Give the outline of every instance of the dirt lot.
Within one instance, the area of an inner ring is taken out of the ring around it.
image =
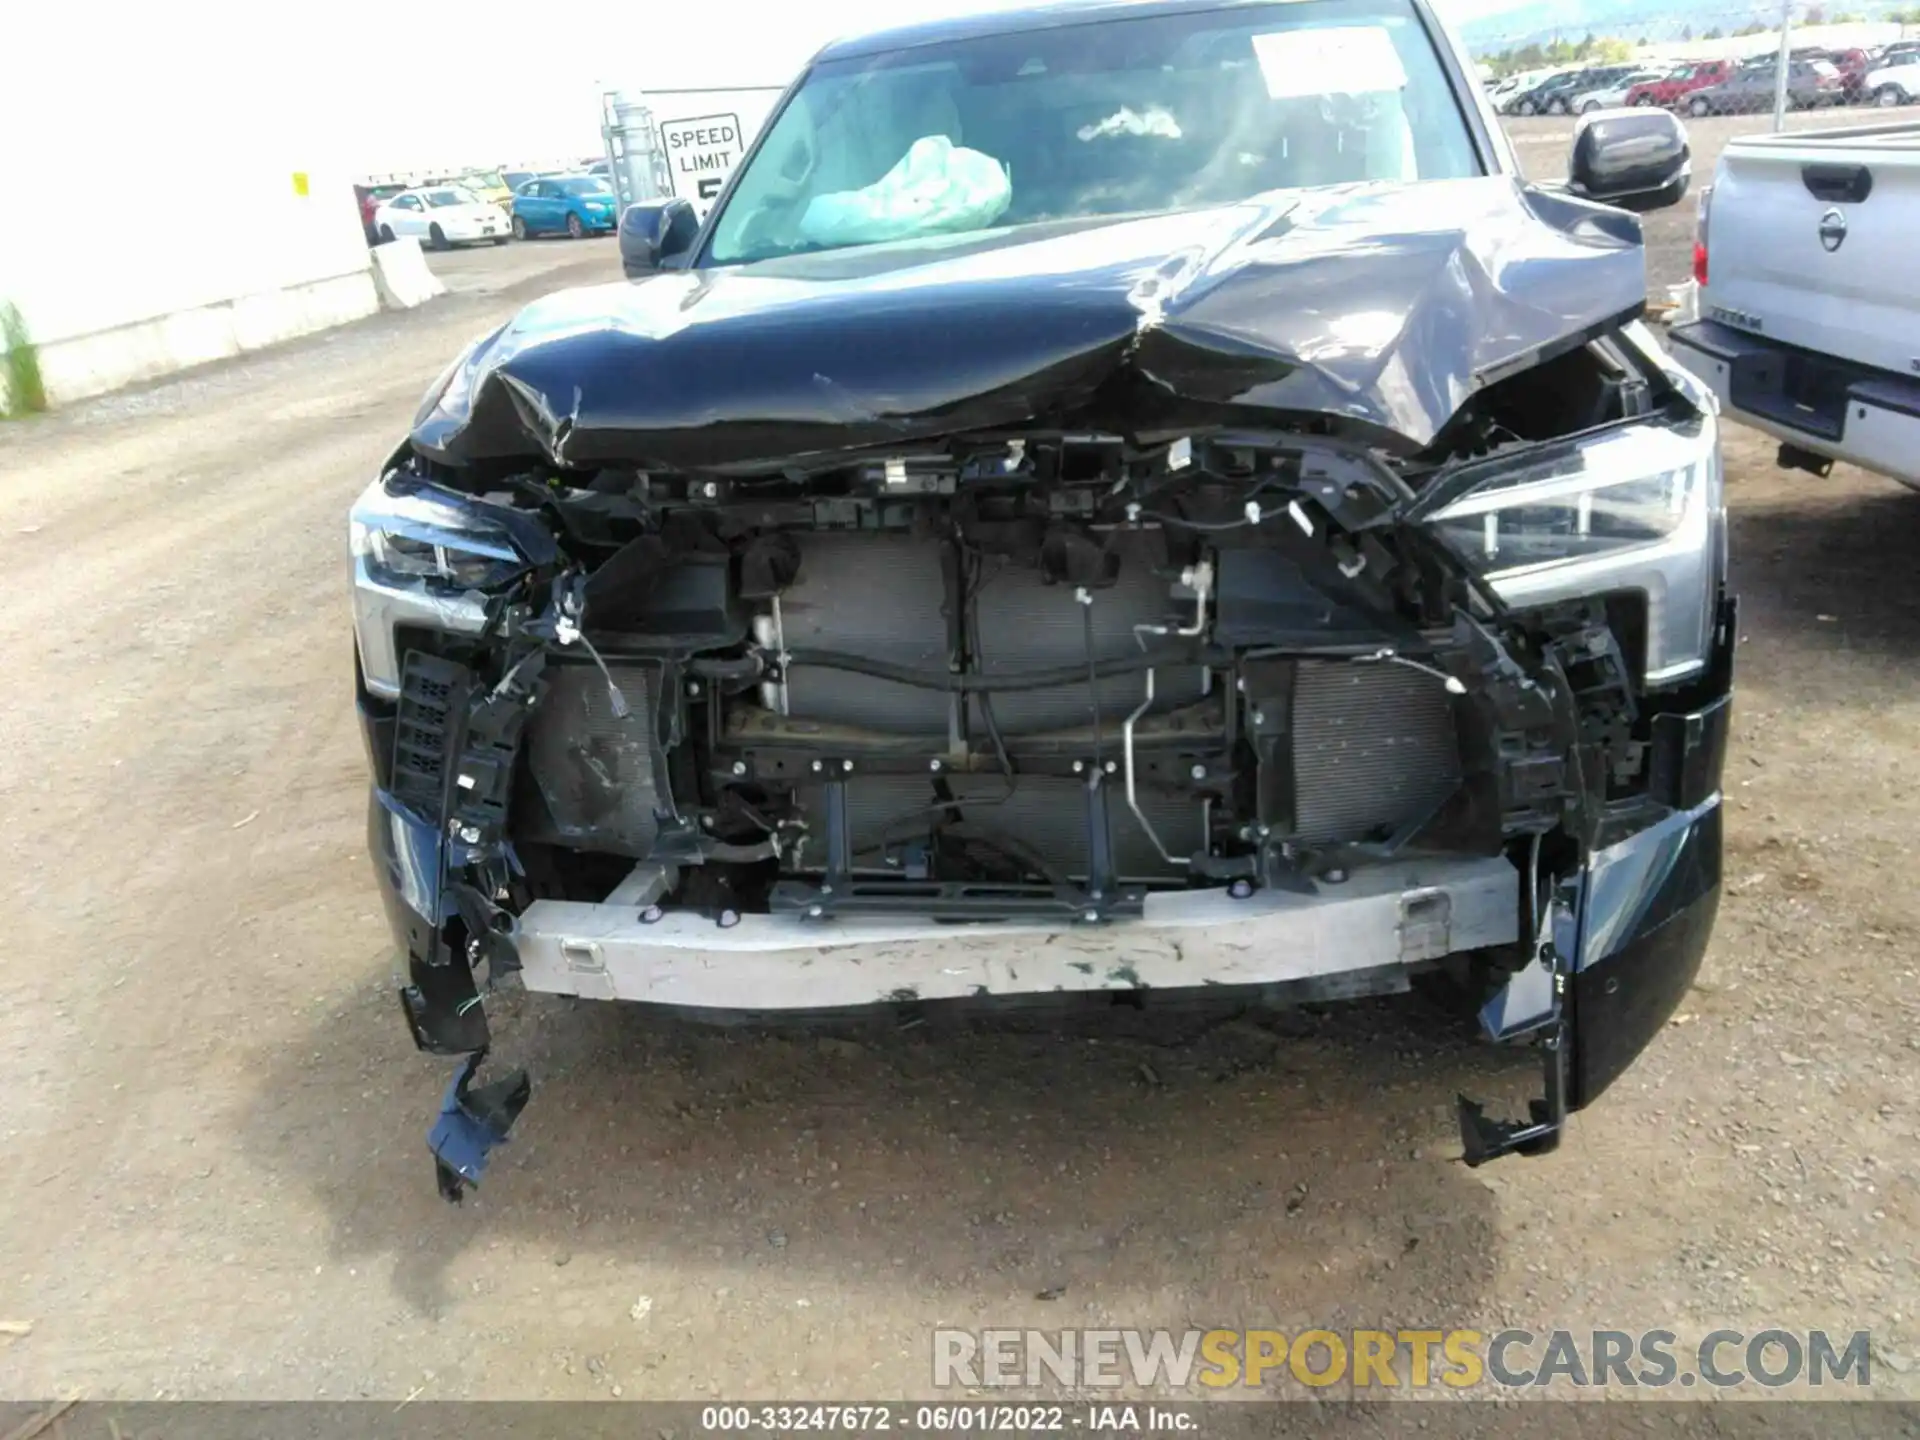
[[[1916,1129],[1920,685],[1920,498],[1856,472],[1822,481],[1773,469],[1767,446],[1736,432],[1728,447],[1735,574],[1744,599],[1727,902],[1701,982],[1667,1032],[1552,1158],[1465,1171],[1450,1122],[1452,1094],[1514,1091],[1527,1078],[1398,1002],[1216,1026],[1149,1015],[1059,1035],[1011,1026],[775,1036],[692,1031],[617,1008],[510,996],[496,1028],[536,1077],[535,1100],[480,1196],[459,1211],[436,1198],[422,1138],[449,1069],[410,1050],[392,997],[390,953],[364,856],[364,769],[351,706],[343,514],[454,347],[544,288],[609,277],[616,262],[607,242],[452,256],[449,299],[0,433],[0,551],[10,583],[0,634],[12,678],[0,726],[0,854],[15,897],[0,973],[0,1318],[33,1328],[0,1344],[0,1396],[844,1397],[927,1393],[931,1326],[1503,1326],[1873,1329],[1877,1394],[1919,1394],[1920,1137]]]

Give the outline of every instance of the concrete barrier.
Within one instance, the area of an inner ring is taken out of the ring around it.
[[[85,335],[42,343],[38,348],[48,399],[57,406],[201,364],[227,358],[372,315],[381,307],[370,264],[350,273],[167,314]]]
[[[400,237],[372,247],[373,272],[382,303],[390,309],[412,308],[446,292],[445,284],[429,269],[420,242],[414,237]]]

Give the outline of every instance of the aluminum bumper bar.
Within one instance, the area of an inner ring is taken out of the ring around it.
[[[526,987],[534,991],[702,1008],[762,1011],[822,1009],[901,1001],[1061,992],[1272,984],[1410,964],[1518,939],[1519,875],[1505,859],[1413,859],[1357,870],[1343,884],[1322,884],[1313,896],[1267,891],[1236,901],[1222,889],[1149,894],[1142,918],[1080,927],[1029,923],[961,924],[879,917],[820,921],[792,915],[748,915],[728,929],[692,912],[670,912],[649,925],[627,906],[541,900],[526,909],[515,937]]]

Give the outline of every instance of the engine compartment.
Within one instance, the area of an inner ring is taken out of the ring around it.
[[[1407,854],[1495,855],[1558,829],[1631,784],[1644,748],[1635,733],[1633,596],[1567,605],[1518,621],[1423,527],[1396,520],[1407,482],[1363,450],[1323,436],[1222,433],[1148,440],[1029,433],[799,473],[708,478],[610,470],[542,505],[568,556],[546,594],[498,605],[485,643],[425,631],[404,637],[403,701],[447,664],[469,666],[524,730],[494,778],[507,846],[472,855],[483,883],[466,888],[474,933],[509,934],[514,914],[541,897],[698,911],[725,925],[748,913],[1099,921],[1138,914],[1147,892],[1195,886],[1304,889],[1342,882],[1356,866]],[[527,484],[509,480],[499,499],[527,508]]]

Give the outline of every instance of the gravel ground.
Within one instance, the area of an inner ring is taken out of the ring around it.
[[[10,583],[0,634],[14,677],[0,723],[0,855],[17,896],[0,972],[0,1320],[31,1322],[30,1335],[0,1338],[0,1397],[630,1397],[926,1395],[932,1325],[1656,1327],[1873,1329],[1876,1394],[1917,1394],[1916,948],[1920,609],[1920,500],[1857,471],[1822,480],[1773,469],[1768,446],[1741,432],[1728,441],[1735,574],[1744,599],[1725,906],[1700,982],[1665,1035],[1550,1158],[1464,1170],[1449,1116],[1453,1093],[1520,1094],[1531,1072],[1471,1045],[1412,1002],[1236,1020],[1119,1011],[1098,1026],[965,1025],[782,1036],[693,1030],[622,1008],[509,996],[496,1027],[537,1078],[533,1105],[478,1196],[458,1211],[437,1199],[421,1137],[449,1071],[407,1045],[392,996],[389,946],[364,855],[364,769],[351,704],[342,517],[454,347],[545,288],[608,277],[615,262],[606,242],[437,257],[457,282],[449,299],[0,432],[0,552]]]

